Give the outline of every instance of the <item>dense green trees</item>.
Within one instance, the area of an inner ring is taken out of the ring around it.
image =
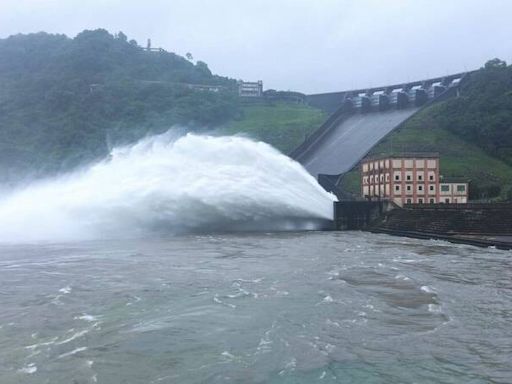
[[[149,133],[162,132],[174,124],[186,125],[191,128],[214,126],[229,120],[238,113],[238,99],[235,92],[235,80],[212,75],[206,63],[199,61],[195,65],[181,56],[167,52],[148,52],[121,32],[114,36],[102,29],[82,32],[73,39],[64,36],[43,33],[13,36],[0,40],[0,180],[10,179],[10,175],[31,172],[41,174],[67,169],[83,162],[106,155],[109,145],[135,140]],[[191,85],[219,85],[219,92],[198,91]]]
[[[463,139],[479,146],[488,153],[499,158],[512,165],[512,66],[507,66],[505,62],[498,59],[494,59],[487,62],[483,68],[473,73],[467,83],[463,85],[460,97],[449,100],[434,108],[425,117],[431,125],[445,129],[454,133]]]
[[[398,148],[403,152],[430,151],[439,152],[441,156],[441,171],[446,177],[459,176],[471,179],[470,194],[472,199],[493,199],[512,200],[512,67],[497,58],[489,61],[479,70],[471,74],[468,80],[461,87],[459,97],[446,100],[428,107],[416,115],[397,130],[390,134],[372,150],[372,154],[392,152]],[[357,177],[355,173],[346,178],[345,187],[352,192],[357,191]]]

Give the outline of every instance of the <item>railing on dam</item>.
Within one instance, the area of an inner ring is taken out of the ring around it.
[[[316,94],[308,95],[307,100],[308,104],[330,112],[335,111],[341,105],[348,105],[363,112],[376,111],[383,111],[392,107],[401,108],[405,108],[410,105],[414,105],[418,107],[426,103],[430,99],[434,99],[443,93],[449,88],[458,86],[467,73],[458,73],[452,75],[410,82],[403,84],[398,84],[339,92]]]

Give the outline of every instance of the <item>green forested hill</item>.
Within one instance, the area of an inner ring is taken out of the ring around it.
[[[472,73],[469,81],[462,86],[460,97],[448,100],[430,109],[428,113],[423,114],[421,121],[413,121],[411,125],[422,123],[432,127],[445,129],[457,135],[463,140],[473,143],[481,148],[491,155],[495,156],[512,165],[512,66],[507,66],[505,62],[498,59],[493,59],[486,63],[482,69]]]
[[[64,36],[43,33],[13,36],[0,40],[0,160],[1,180],[13,173],[29,171],[41,174],[66,169],[107,153],[109,144],[131,141],[149,133],[160,132],[175,124],[206,127],[226,122],[239,113],[234,80],[212,75],[206,64],[199,60],[195,65],[184,58],[169,52],[148,52],[121,33],[115,36],[104,30],[83,31],[73,39]],[[220,85],[220,92],[208,92],[192,89],[191,84]]]
[[[240,109],[240,115],[218,128],[218,133],[229,135],[242,133],[254,139],[263,141],[269,143],[284,153],[289,153],[303,142],[308,135],[309,135],[321,125],[327,117],[325,113],[319,109],[300,104],[290,104],[282,102],[270,103],[243,105]]]

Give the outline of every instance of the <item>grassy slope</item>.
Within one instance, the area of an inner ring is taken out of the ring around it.
[[[327,117],[325,113],[318,109],[303,105],[281,103],[277,103],[272,105],[266,104],[262,104],[246,105],[242,107],[242,114],[240,118],[232,121],[219,128],[220,134],[233,134],[242,133],[247,135],[252,138],[266,142],[270,144],[284,153],[288,153],[298,146],[304,139],[308,135],[320,126]]]
[[[423,111],[413,118],[402,128],[392,133],[371,150],[370,154],[431,151],[440,153],[441,165],[441,174],[446,177],[459,176],[470,179],[473,192],[484,191],[482,197],[492,195],[492,190],[501,185],[500,198],[506,198],[508,193],[512,192],[512,167],[500,160],[485,153],[482,149],[439,127],[429,128],[428,120],[436,113],[436,105]],[[352,193],[360,194],[360,184],[358,168],[346,175],[342,183],[343,189]]]

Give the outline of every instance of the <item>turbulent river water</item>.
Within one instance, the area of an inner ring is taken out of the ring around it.
[[[0,383],[21,383],[335,383],[512,383],[512,253],[441,242],[407,239],[354,232],[289,232],[277,233],[214,235],[187,235],[129,240],[23,245],[0,245]]]

